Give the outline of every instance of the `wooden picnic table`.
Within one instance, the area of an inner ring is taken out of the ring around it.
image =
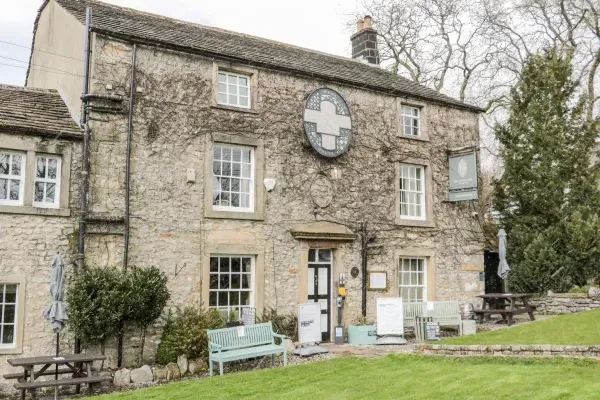
[[[512,325],[513,321],[513,316],[521,314],[527,313],[532,321],[536,320],[533,313],[535,311],[535,307],[530,305],[528,301],[533,295],[532,293],[491,293],[488,294],[476,296],[482,298],[482,308],[473,310],[476,316],[477,316],[480,323],[485,320],[489,320],[489,317],[494,314],[498,314],[502,316],[503,320],[507,320],[508,325]]]
[[[100,360],[105,360],[106,356],[89,354],[73,354],[69,355],[32,357],[26,358],[16,358],[8,359],[7,362],[14,367],[22,367],[23,373],[14,373],[2,375],[6,379],[16,379],[18,382],[14,384],[14,388],[21,390],[21,399],[25,399],[26,391],[29,389],[32,399],[36,399],[36,389],[51,387],[55,387],[67,385],[80,387],[81,384],[88,384],[91,390],[92,384],[104,381],[111,380],[111,377],[105,376],[92,376],[91,372],[92,362]],[[58,370],[58,375],[68,374],[72,374],[71,378],[67,379],[36,381],[40,376],[54,376]],[[35,369],[36,366],[41,366],[38,370]]]

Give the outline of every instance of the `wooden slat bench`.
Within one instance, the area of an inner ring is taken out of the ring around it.
[[[84,384],[88,384],[99,383],[112,380],[111,376],[91,376],[93,377],[72,378],[55,380],[51,380],[30,382],[20,382],[13,385],[17,389],[26,389],[26,390],[43,388],[47,387],[64,386],[62,385],[70,386]]]
[[[3,378],[7,380],[15,379],[19,380],[23,380],[24,377],[24,373],[10,373],[5,375],[4,373]],[[34,376],[38,377],[41,376],[53,376],[57,373],[55,369],[48,369],[42,372],[34,371]],[[72,373],[74,372],[69,368],[58,368],[58,375]]]
[[[404,326],[416,328],[415,321],[415,317],[431,317],[433,322],[437,322],[441,326],[458,326],[459,334],[462,335],[462,321],[459,304],[457,302],[447,301],[433,301],[431,302],[407,302],[403,303],[404,317]]]
[[[209,350],[209,368],[210,376],[213,376],[213,363],[219,363],[220,375],[223,375],[223,363],[269,355],[273,356],[279,354],[283,354],[284,365],[287,365],[287,355],[284,340],[286,336],[277,334],[273,331],[271,322],[258,324],[213,330],[207,330]],[[280,345],[275,344],[274,338],[280,338],[282,342]]]

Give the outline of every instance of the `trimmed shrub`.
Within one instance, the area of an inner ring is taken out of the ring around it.
[[[156,363],[163,365],[177,361],[177,357],[181,355],[186,355],[188,359],[197,358],[208,359],[208,345],[206,329],[217,329],[225,327],[225,322],[217,310],[213,309],[205,310],[198,306],[191,306],[176,310],[175,315],[170,315],[164,328],[156,356]]]

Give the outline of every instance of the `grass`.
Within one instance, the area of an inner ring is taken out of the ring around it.
[[[394,355],[375,359],[347,357],[295,366],[232,374],[207,379],[168,384],[163,386],[122,393],[100,396],[96,400],[229,399],[379,399],[472,399],[527,399],[531,400],[574,399],[600,399],[600,363],[588,360],[553,359],[477,358],[457,358],[411,355]]]
[[[514,344],[518,345],[537,344],[574,345],[600,345],[600,309],[575,314],[561,315],[545,320],[499,330],[440,341],[439,344],[461,344],[465,345],[474,344],[488,345],[505,344]]]

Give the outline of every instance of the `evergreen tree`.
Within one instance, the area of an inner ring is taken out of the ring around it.
[[[564,290],[570,285],[583,283],[596,272],[590,272],[590,260],[567,256],[566,252],[578,249],[580,244],[595,246],[600,227],[595,216],[600,210],[599,176],[597,166],[593,165],[598,127],[597,120],[591,122],[586,119],[585,99],[576,103],[578,84],[572,80],[572,69],[569,61],[554,50],[549,50],[541,54],[530,57],[522,70],[520,80],[510,93],[510,114],[506,123],[496,127],[495,133],[500,143],[504,169],[502,177],[494,183],[494,207],[502,216],[502,222],[508,234],[508,249],[509,263],[513,271],[510,278],[511,285],[515,290],[540,291],[550,288]],[[581,240],[581,232],[588,236]],[[571,244],[570,239],[580,241]]]

